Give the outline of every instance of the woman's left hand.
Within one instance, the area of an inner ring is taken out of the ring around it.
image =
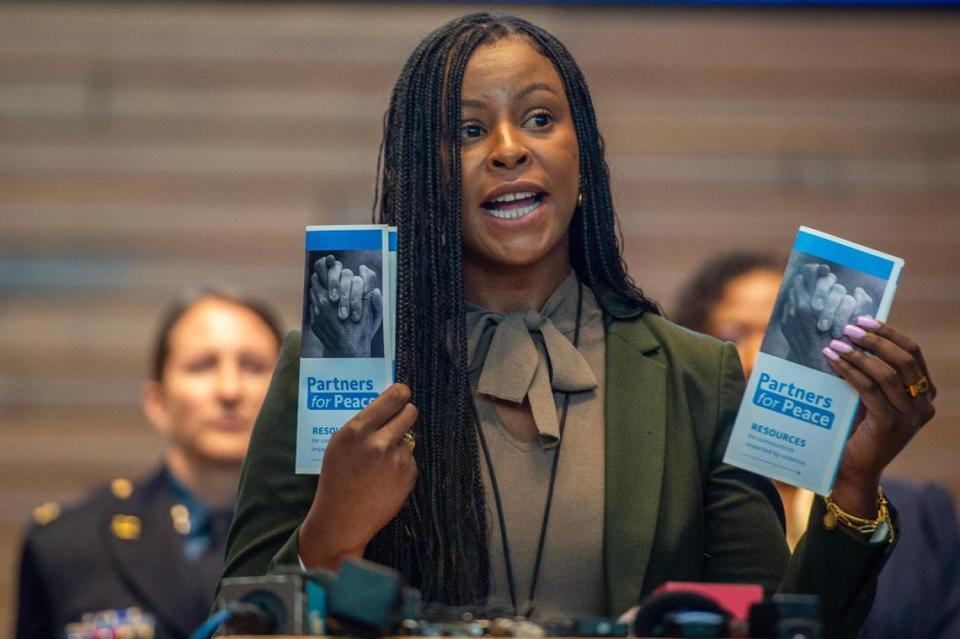
[[[834,497],[841,506],[853,513],[872,518],[876,512],[876,487],[885,468],[935,414],[933,402],[937,392],[929,373],[920,348],[914,341],[889,325],[867,317],[860,317],[855,324],[844,327],[844,333],[859,349],[834,339],[823,351],[831,368],[860,394],[861,404],[852,434],[847,442],[834,489]]]

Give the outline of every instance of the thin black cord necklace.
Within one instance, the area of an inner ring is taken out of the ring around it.
[[[533,609],[538,579],[548,526],[561,448],[571,393],[569,391],[564,393],[564,400],[559,425],[559,435],[554,455],[536,554],[535,561],[528,597],[522,612],[523,616],[529,616]],[[484,435],[475,401],[470,400],[475,424],[492,485],[501,534],[506,572],[512,607],[515,614],[522,613],[518,608],[514,576],[503,507],[494,468],[486,439]],[[578,278],[578,293],[575,332],[573,342],[574,348],[578,348],[580,335],[583,297],[583,287]]]

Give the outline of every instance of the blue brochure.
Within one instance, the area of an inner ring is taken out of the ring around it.
[[[388,351],[392,339],[393,313],[389,291],[391,282],[388,254],[388,230],[385,225],[307,227],[297,433],[296,472],[300,474],[319,474],[330,438],[357,413],[377,397],[392,382],[393,370]]]
[[[858,394],[828,366],[821,350],[833,339],[850,342],[842,333],[844,325],[854,323],[859,315],[886,320],[903,266],[903,260],[809,228],[800,226],[761,349],[750,375],[724,458],[724,462],[824,495],[830,492],[859,403]]]

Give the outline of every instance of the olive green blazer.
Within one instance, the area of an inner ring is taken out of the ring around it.
[[[838,530],[828,531],[818,524],[823,514],[822,499],[815,502],[811,528],[791,559],[784,538],[782,509],[776,492],[768,480],[721,462],[745,383],[734,346],[681,328],[656,315],[610,305],[620,317],[606,316],[606,376],[604,566],[608,613],[621,613],[666,580],[760,583],[767,592],[807,592],[821,595],[828,637],[854,636],[870,608],[877,575],[890,547],[863,543]],[[274,566],[297,564],[297,530],[311,505],[317,476],[294,475],[300,340],[296,331],[285,340],[270,389],[256,423],[240,483],[236,515],[228,541],[225,576],[265,574]]]

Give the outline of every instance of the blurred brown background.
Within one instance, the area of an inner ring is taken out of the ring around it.
[[[381,119],[398,68],[421,36],[467,6],[222,4],[26,4],[0,5],[0,634],[9,630],[19,537],[33,507],[48,500],[74,500],[96,483],[120,475],[137,475],[157,461],[159,444],[139,413],[139,391],[157,311],[185,286],[216,283],[261,296],[277,304],[291,327],[298,313],[303,226],[320,223],[361,223],[369,220]],[[921,341],[940,391],[937,417],[892,468],[906,477],[939,480],[960,494],[960,396],[960,238],[960,16],[957,12],[514,8],[496,6],[531,18],[560,35],[581,63],[591,84],[606,140],[630,269],[646,291],[670,308],[679,282],[714,251],[743,246],[786,251],[799,224],[810,225],[905,257],[907,268],[891,320]]]

